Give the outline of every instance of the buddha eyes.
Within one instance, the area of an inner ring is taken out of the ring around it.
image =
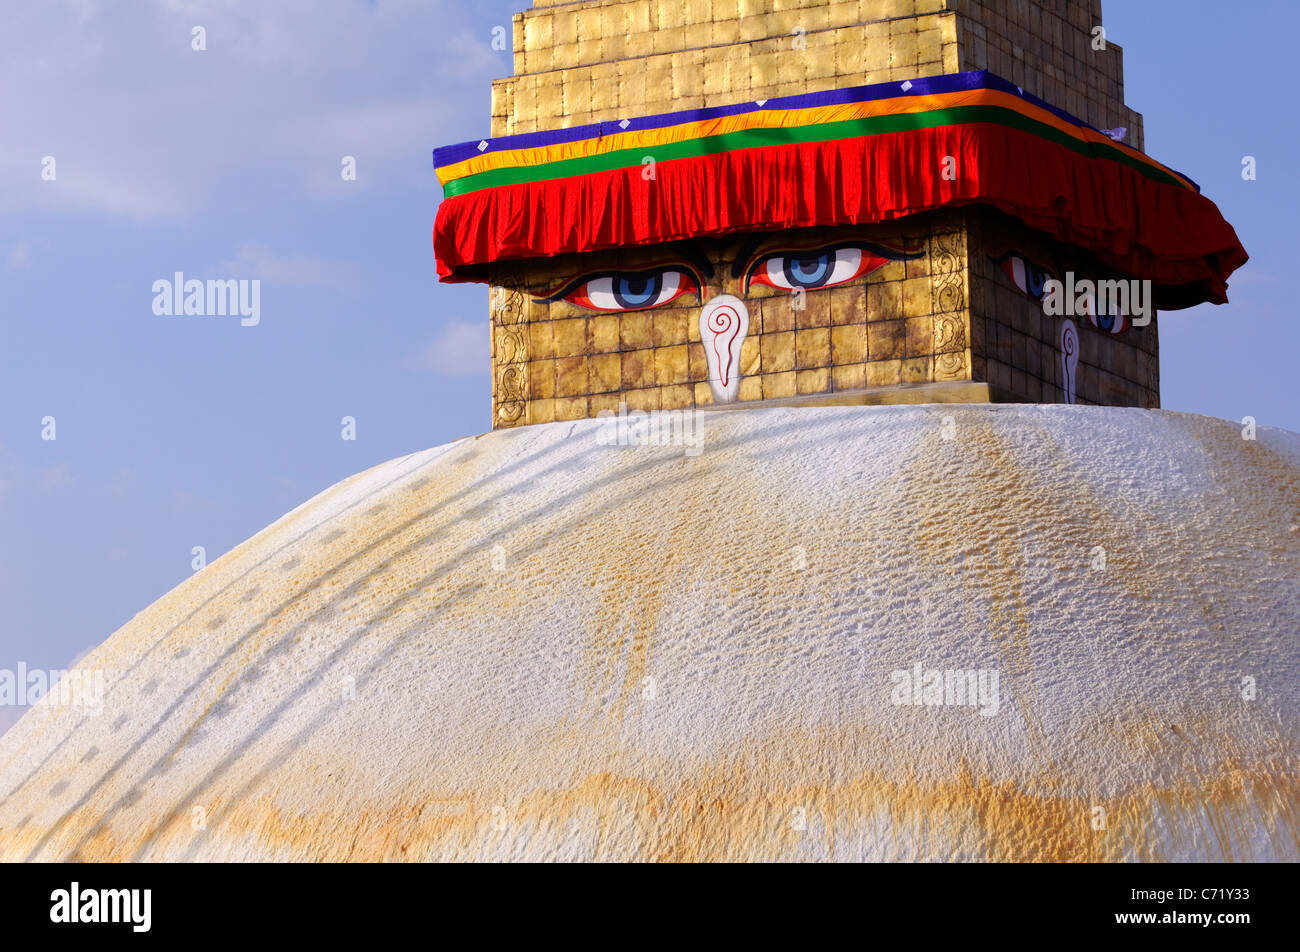
[[[594,276],[582,280],[560,296],[564,300],[582,307],[603,311],[637,311],[661,306],[689,293],[698,293],[699,285],[694,276],[682,270],[666,268],[644,272],[618,272]]]
[[[1105,333],[1113,335],[1120,335],[1130,327],[1130,321],[1128,315],[1121,313],[1117,313],[1113,306],[1107,305],[1105,309],[1094,305],[1089,307],[1087,314],[1090,323]]]
[[[1064,303],[1076,309],[1065,313],[1086,316],[1091,324],[1104,333],[1112,335],[1122,334],[1132,326],[1129,314],[1125,313],[1127,305],[1118,303],[1112,296],[1100,299],[1100,283],[1089,279],[1078,284],[1079,290],[1076,295],[1074,278],[1067,273],[1067,283],[1056,288],[1056,293],[1065,297]],[[1042,302],[1048,299],[1047,283],[1057,279],[1054,273],[1033,263],[1015,252],[1010,252],[996,260],[1021,292],[1034,301]],[[1053,312],[1044,307],[1048,314]],[[1121,299],[1127,301],[1127,294]]]
[[[1050,272],[1033,264],[1019,255],[1011,254],[1001,261],[1001,265],[1012,281],[1022,292],[1035,301],[1042,301],[1046,294],[1046,282],[1053,277]]]
[[[883,246],[855,243],[822,249],[785,251],[765,254],[746,269],[742,261],[735,262],[733,276],[744,277],[744,290],[757,284],[788,291],[808,290],[838,286],[871,273],[892,261],[915,257],[918,253],[895,251]],[[608,271],[576,279],[544,299],[548,301],[562,300],[587,309],[608,312],[638,311],[664,306],[687,294],[701,295],[705,283],[697,268],[682,264],[634,271]]]
[[[759,261],[749,272],[748,285],[758,284],[784,290],[814,289],[830,287],[846,283],[880,268],[891,260],[863,247],[847,246],[815,252],[784,252],[767,256]]]

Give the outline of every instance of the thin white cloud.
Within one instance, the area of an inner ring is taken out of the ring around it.
[[[32,260],[32,247],[30,242],[24,240],[14,243],[6,257],[6,266],[11,270],[27,270],[31,268]]]
[[[195,511],[201,508],[207,508],[201,502],[198,496],[191,491],[180,488],[173,488],[170,493],[170,508],[173,513],[178,514]]]
[[[90,645],[85,647],[78,652],[68,661],[63,670],[72,670],[98,646]]]
[[[41,492],[46,493],[66,488],[71,485],[74,481],[66,464],[59,463],[45,469],[40,475],[37,485]]]
[[[454,0],[392,0],[376,4],[278,0],[274,3],[156,1],[124,4],[45,0],[0,7],[0,114],[6,118],[0,148],[0,208],[90,209],[142,220],[186,217],[212,203],[216,191],[257,170],[257,181],[317,195],[324,189],[344,200],[359,189],[388,186],[407,191],[414,176],[434,191],[428,153],[444,141],[446,125],[460,115],[487,129],[487,80],[509,70],[508,60],[490,50],[491,37],[470,26],[471,8]],[[344,183],[339,173],[342,155],[357,157],[358,180]],[[43,157],[55,157],[55,180],[41,180]],[[205,28],[206,50],[191,49],[193,27]]]
[[[9,459],[11,455],[6,445],[0,441],[0,514],[4,513],[6,501],[18,484],[18,474],[16,465]]]
[[[471,376],[487,372],[489,364],[489,329],[486,322],[479,323],[453,319],[445,324],[434,341],[423,350],[416,364],[417,369],[432,370],[450,376]]]
[[[302,254],[279,255],[263,244],[249,242],[240,246],[234,258],[222,262],[218,267],[216,276],[224,278],[246,279],[255,278],[278,284],[317,287],[347,292],[356,290],[360,283],[360,277],[355,264]]]

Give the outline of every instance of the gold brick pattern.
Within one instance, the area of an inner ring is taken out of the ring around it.
[[[801,236],[805,240],[844,240],[847,235],[919,254],[913,260],[896,260],[849,284],[806,292],[801,301],[786,291],[754,285],[745,291],[743,279],[731,276],[730,265],[745,247],[743,238],[702,240],[695,243],[715,265],[715,274],[706,281],[703,299],[727,292],[746,299],[751,325],[741,351],[741,400],[767,399],[941,380],[936,369],[955,356],[960,370],[946,379],[969,379],[969,320],[965,289],[965,218],[957,211],[918,216],[907,223],[856,230],[823,229]],[[583,398],[591,415],[624,400],[631,409],[670,409],[708,405],[713,402],[698,324],[700,301],[694,294],[648,311],[613,314],[594,313],[563,300],[544,302],[537,299],[583,275],[644,261],[642,249],[619,250],[582,256],[562,256],[511,268],[512,291],[529,300],[526,369],[530,411],[520,423],[572,418]],[[963,288],[954,299],[934,290],[953,275]],[[946,336],[935,328],[938,321],[950,321],[957,331]],[[759,255],[782,247],[779,235]],[[936,314],[936,300],[946,309]]]
[[[1127,143],[1141,150],[1144,140],[1142,116],[1124,106],[1123,49],[1105,38],[1104,49],[1098,30],[1103,27],[1100,0],[1015,0],[946,0],[959,14],[960,59],[963,70],[988,69],[1101,129],[1128,128]]]
[[[1114,277],[1082,251],[1042,239],[1009,218],[984,211],[973,213],[973,245],[980,250],[970,259],[972,379],[990,384],[1002,399],[1046,403],[1065,402],[1063,371],[1058,343],[1060,319],[1046,315],[1042,305],[1025,297],[993,258],[1009,246],[1055,263],[1057,271],[1073,271],[1077,278],[1094,280]],[[1077,403],[1155,408],[1160,407],[1157,316],[1145,327],[1133,327],[1118,336],[1097,330],[1085,317],[1074,317],[1080,344],[1080,356],[1075,375]]]
[[[580,3],[540,3],[515,17],[515,76],[494,83],[492,135],[497,136],[661,112],[714,105],[957,71],[960,67],[959,16],[944,0],[813,0],[757,2],[745,0],[592,0]]]
[[[1096,49],[1101,0],[539,0],[513,20],[515,75],[493,82],[491,132],[496,136],[714,105],[986,68],[1101,128],[1128,127],[1127,143],[1143,147],[1142,117],[1123,104],[1123,50],[1108,41]],[[807,293],[798,309],[786,291],[737,288],[722,267],[703,297],[727,291],[745,299],[752,323],[741,354],[740,400],[772,399],[923,383],[984,381],[1001,400],[1062,401],[1057,322],[1015,288],[991,255],[1010,241],[1043,247],[1042,241],[989,210],[938,213],[868,230],[873,240],[924,251],[914,260],[896,261],[850,284]],[[602,267],[644,267],[649,249],[630,249],[504,266],[493,271],[493,297],[510,303],[493,311],[493,426],[582,418],[626,402],[630,409],[654,410],[709,405],[712,401],[694,297],[646,312],[600,315],[565,302],[537,301],[567,280]],[[1113,338],[1076,319],[1082,348],[1076,386],[1078,402],[1159,406],[1156,323]],[[1043,253],[1099,277],[1097,265],[1075,250],[1053,244]],[[741,242],[740,237],[699,242],[711,256],[724,261]]]
[[[643,114],[967,70],[987,68],[1101,128],[1127,127],[1129,144],[1143,147],[1142,117],[1123,105],[1123,49],[1096,34],[1102,26],[1100,0],[674,0],[603,0],[539,2],[514,18],[514,76],[494,83],[492,134],[498,135],[608,120],[631,114]]]

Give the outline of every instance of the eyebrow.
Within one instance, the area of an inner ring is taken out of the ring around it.
[[[745,267],[751,260],[756,251],[766,242],[772,240],[774,236],[772,234],[761,233],[752,235],[745,240],[732,263],[731,275],[733,279],[742,277]]]
[[[759,234],[750,237],[741,247],[732,264],[732,278],[741,278],[758,250],[764,243],[773,242],[772,253],[801,251],[819,253],[846,247],[859,247],[870,250],[889,260],[912,260],[922,257],[927,253],[924,249],[917,251],[909,251],[896,249],[865,239],[846,238],[839,240],[829,240],[806,248],[782,246],[774,243],[779,235]]]
[[[689,263],[696,267],[705,278],[712,278],[715,274],[715,269],[711,261],[700,246],[695,242],[688,239],[672,243],[668,246],[673,248]]]
[[[1027,253],[1017,247],[1013,246],[997,255],[990,254],[989,258],[996,264],[1002,264],[1012,257],[1020,257],[1029,264],[1054,275],[1061,270],[1054,262],[1046,264],[1047,256],[1040,256],[1035,253]]]
[[[614,267],[582,272],[564,282],[557,291],[545,296],[541,296],[537,299],[546,303],[558,302],[584,281],[598,276],[623,274],[640,275],[655,273],[671,267],[671,260],[661,264],[642,267],[630,267],[624,268]],[[705,278],[713,278],[716,269],[698,244],[689,239],[665,244],[661,247],[672,250],[679,260],[684,261],[692,266]]]

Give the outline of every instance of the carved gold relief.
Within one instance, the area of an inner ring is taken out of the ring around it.
[[[493,334],[494,407],[493,427],[507,427],[527,422],[528,388],[527,357],[528,352],[525,298],[519,289],[497,286],[491,291]]]
[[[964,234],[960,232],[932,235],[930,243],[933,307],[935,313],[964,311],[966,305],[966,259]]]
[[[964,379],[967,375],[966,352],[968,346],[964,313],[966,309],[966,259],[964,234],[959,232],[932,235],[930,243],[932,300],[934,313],[934,375],[936,380]]]

